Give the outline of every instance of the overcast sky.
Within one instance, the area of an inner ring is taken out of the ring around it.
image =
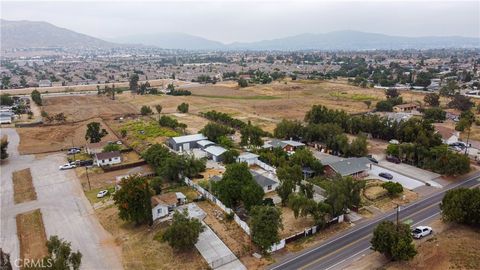
[[[183,32],[227,43],[235,41],[254,41],[282,37],[304,33],[322,33],[339,30],[355,30],[405,36],[443,36],[454,35],[474,37],[480,37],[480,1],[461,2],[457,1],[444,2],[432,1],[404,1],[400,2],[384,1],[310,1],[306,0],[294,1],[185,1],[152,1],[144,2],[122,1],[58,1],[52,2],[40,1],[30,2],[1,0],[1,15],[2,19],[44,21],[82,33],[102,38],[110,38],[128,35],[165,32]]]

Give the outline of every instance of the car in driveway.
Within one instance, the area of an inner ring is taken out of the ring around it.
[[[67,153],[69,155],[80,153],[82,151],[78,148],[70,148]]]
[[[393,179],[393,175],[392,175],[389,173],[385,172],[381,172],[380,174],[379,172],[379,176],[386,179],[390,180]]]
[[[64,170],[76,168],[76,165],[73,163],[67,163],[65,164],[64,164],[60,166],[59,165],[59,170]]]
[[[102,190],[97,193],[97,198],[102,198],[106,196],[109,192],[108,190]]]
[[[387,161],[397,164],[401,163],[401,161],[398,157],[392,156],[387,156],[386,159]]]
[[[419,239],[425,236],[429,235],[433,233],[433,229],[431,227],[427,226],[419,226],[412,230],[412,237],[416,239]]]

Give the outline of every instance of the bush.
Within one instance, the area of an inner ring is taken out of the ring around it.
[[[417,254],[415,246],[412,242],[412,238],[409,225],[403,224],[401,223],[397,225],[390,221],[383,221],[375,228],[371,242],[373,250],[377,251],[385,255],[386,257],[395,261],[408,260],[412,258]]]
[[[35,90],[32,91],[31,96],[32,100],[39,106],[43,105],[42,104],[42,100],[41,95],[39,91],[35,89]]]
[[[187,103],[183,103],[181,104],[177,107],[177,110],[182,113],[187,113],[189,109],[189,104]]]
[[[403,192],[403,186],[399,183],[389,181],[382,184],[382,187],[388,191],[389,196],[395,196]]]
[[[153,113],[152,109],[148,106],[144,105],[145,106],[142,106],[140,111],[141,113],[141,115],[148,115]]]
[[[187,210],[185,208],[184,212],[180,212],[176,211],[173,216],[173,221],[171,226],[167,229],[163,235],[163,240],[167,241],[171,247],[177,250],[183,251],[188,250],[193,248],[198,239],[200,233],[204,230],[204,226],[202,224],[198,219],[194,218],[189,218]]]
[[[480,189],[478,188],[471,189],[463,188],[458,188],[460,189],[449,190],[445,195],[440,206],[442,212],[443,218],[447,221],[462,223],[469,225],[473,225],[477,226],[480,225]]]

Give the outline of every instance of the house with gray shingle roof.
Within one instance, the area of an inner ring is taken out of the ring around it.
[[[342,176],[351,176],[355,178],[362,178],[368,175],[368,171],[372,162],[368,158],[364,157],[358,158],[348,158],[328,164],[325,165],[325,174],[332,176],[338,174]]]

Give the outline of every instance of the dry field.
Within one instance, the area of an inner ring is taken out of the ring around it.
[[[29,168],[13,172],[12,178],[14,190],[14,200],[16,204],[29,201],[36,200],[37,196],[33,185],[31,173]]]
[[[405,188],[403,189],[403,193],[396,197],[392,198],[388,196],[381,196],[381,194],[384,194],[384,189],[380,185],[385,182],[377,179],[372,180],[367,180],[369,184],[378,184],[378,186],[367,187],[362,195],[362,204],[371,205],[379,209],[384,212],[389,211],[395,208],[397,204],[400,205],[404,205],[414,201],[418,199],[418,194],[412,191]],[[372,198],[379,197],[374,200],[370,200],[365,197]]]
[[[280,237],[283,238],[291,236],[299,232],[301,232],[305,229],[312,227],[314,224],[313,218],[309,216],[305,217],[299,217],[296,219],[293,212],[290,208],[286,207],[282,207],[281,210],[282,214],[282,218],[283,230],[280,231]]]
[[[159,227],[150,230],[147,226],[139,226],[135,227],[119,219],[117,207],[114,205],[96,210],[96,214],[100,222],[105,229],[113,235],[117,244],[121,247],[122,253],[122,259],[123,265],[126,270],[131,269],[163,269],[167,270],[174,269],[208,269],[208,265],[195,248],[191,252],[179,253],[172,250],[168,244],[154,239],[155,235],[162,232],[165,228]]]
[[[41,259],[47,255],[48,251],[46,245],[47,238],[46,237],[45,230],[40,209],[16,215],[17,230],[20,246],[20,258],[27,259]]]
[[[17,128],[20,138],[19,150],[21,154],[33,154],[58,151],[74,146],[85,146],[86,142],[85,138],[86,126],[89,122],[97,122],[101,123],[101,127],[105,129],[110,133],[102,139],[110,142],[111,141],[119,140],[110,129],[105,124],[100,118],[94,118],[87,121],[77,123],[49,126],[45,126],[21,128]]]

